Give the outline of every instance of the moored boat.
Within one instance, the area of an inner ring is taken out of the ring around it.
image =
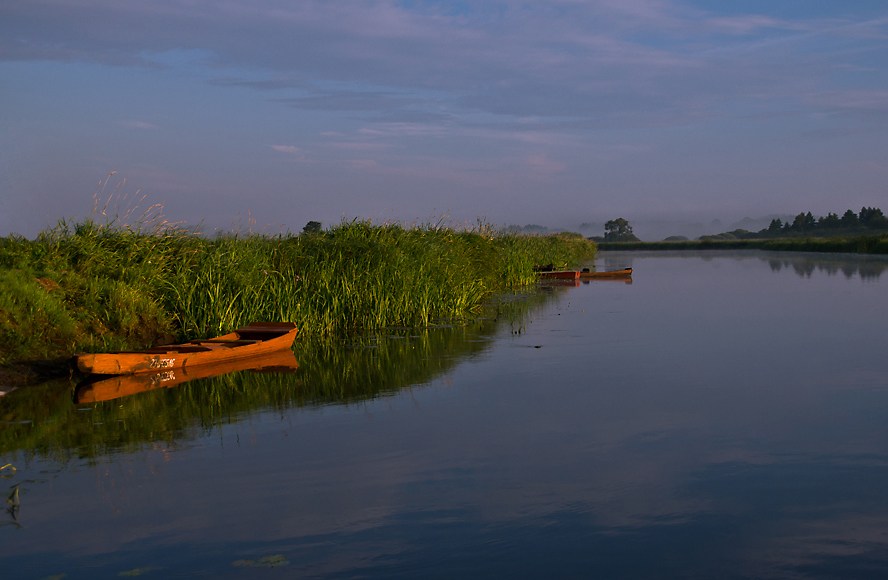
[[[539,272],[540,279],[547,280],[577,280],[580,276],[580,271],[568,270],[564,271]]]
[[[232,360],[214,364],[187,365],[187,367],[151,372],[109,376],[93,375],[77,386],[74,397],[77,404],[90,403],[111,400],[159,388],[171,388],[196,379],[212,377],[239,371],[290,373],[297,370],[298,364],[291,349],[284,349],[255,357]]]
[[[155,347],[141,351],[126,351],[90,354],[79,354],[75,356],[76,365],[80,372],[98,374],[125,374],[151,372],[186,367],[184,366],[213,364],[262,355],[291,347],[298,330],[294,323],[253,322],[219,338],[196,340],[181,344]]]
[[[598,278],[602,279],[625,278],[631,278],[632,272],[632,268],[626,268],[628,269],[602,272],[591,272],[585,269],[579,273],[580,279],[594,279]]]

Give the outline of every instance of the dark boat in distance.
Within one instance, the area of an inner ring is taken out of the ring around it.
[[[171,388],[193,380],[212,377],[239,371],[249,371],[263,373],[292,373],[298,369],[298,364],[291,349],[284,349],[255,357],[232,360],[214,364],[189,365],[185,367],[152,372],[110,376],[104,375],[93,375],[77,386],[74,398],[77,404],[92,403],[116,399],[159,388]]]
[[[608,279],[627,278],[631,278],[633,269],[631,267],[626,269],[602,272],[592,272],[587,269],[583,269],[579,274],[579,279]]]
[[[294,323],[262,322],[253,322],[219,338],[196,340],[181,344],[161,346],[140,351],[127,351],[91,354],[79,354],[75,356],[76,366],[82,373],[123,375],[181,368],[187,366],[213,364],[245,358],[249,358],[281,350],[290,348],[296,336],[297,329]]]

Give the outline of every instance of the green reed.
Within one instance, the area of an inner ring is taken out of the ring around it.
[[[595,245],[579,237],[561,236],[529,237],[502,234],[482,225],[469,231],[443,227],[440,223],[409,227],[398,224],[346,221],[317,235],[266,235],[237,233],[208,239],[155,220],[131,226],[87,220],[61,223],[32,241],[14,237],[0,238],[0,362],[69,355],[75,352],[144,347],[167,335],[182,339],[219,335],[251,321],[294,321],[304,336],[332,336],[358,330],[398,326],[426,326],[439,319],[457,318],[477,307],[493,292],[535,281],[534,264],[575,264],[593,256]]]
[[[124,398],[89,404],[75,404],[71,380],[64,379],[16,390],[0,399],[0,454],[16,464],[39,456],[64,462],[78,458],[94,459],[113,452],[131,452],[161,443],[168,449],[209,433],[221,425],[248,422],[266,412],[333,404],[352,405],[382,397],[395,396],[406,389],[419,388],[449,373],[462,361],[478,356],[489,347],[497,333],[523,327],[537,309],[555,299],[567,288],[556,288],[547,292],[529,290],[496,295],[484,304],[477,317],[433,328],[403,328],[364,333],[343,339],[315,336],[297,341],[293,348],[300,367],[293,374],[238,372],[193,381],[171,388],[158,388]]]

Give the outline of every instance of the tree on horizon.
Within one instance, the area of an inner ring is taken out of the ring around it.
[[[604,240],[608,242],[618,242],[641,241],[633,233],[632,228],[628,221],[622,217],[606,222]]]

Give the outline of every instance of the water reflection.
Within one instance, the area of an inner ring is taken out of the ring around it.
[[[58,440],[73,458],[63,463],[27,450],[27,445],[53,445],[52,435],[22,443],[6,440],[7,454],[21,470],[3,484],[21,484],[18,524],[1,528],[0,567],[12,577],[108,577],[139,570],[175,577],[243,578],[255,567],[285,567],[277,573],[299,578],[676,577],[774,578],[884,576],[888,571],[888,364],[884,351],[885,281],[814,272],[802,278],[751,253],[697,256],[633,255],[636,283],[544,287],[535,304],[504,308],[459,325],[436,329],[396,329],[335,344],[298,343],[299,372],[289,375],[238,373],[92,405],[73,405],[59,414]],[[102,449],[65,433],[90,428],[104,441]],[[132,422],[128,435],[98,423],[118,419]],[[31,426],[9,426],[25,438]],[[137,420],[133,404],[152,415]],[[53,409],[48,389],[42,403]]]
[[[790,269],[801,277],[810,277],[815,270],[831,275],[841,274],[850,279],[857,276],[865,280],[877,280],[888,267],[888,262],[881,260],[864,260],[852,261],[836,259],[827,259],[821,256],[820,257],[804,259],[780,257],[772,257],[766,258],[773,272],[778,272],[784,269]]]
[[[36,456],[65,461],[117,452],[137,452],[150,442],[163,441],[172,446],[204,435],[220,422],[236,422],[254,412],[270,409],[278,411],[307,406],[353,403],[389,395],[413,386],[425,384],[488,349],[495,335],[507,328],[520,332],[528,315],[561,295],[567,288],[552,283],[542,292],[532,289],[497,296],[472,320],[447,321],[430,328],[413,329],[397,328],[342,340],[298,340],[291,351],[219,366],[203,366],[177,372],[108,377],[95,376],[75,386],[66,379],[12,392],[0,399],[0,455],[16,461]]]
[[[757,250],[742,250],[674,251],[601,252],[596,261],[600,265],[599,270],[615,270],[632,267],[635,260],[658,256],[671,259],[680,258],[708,262],[727,259],[740,260],[759,260],[766,261],[773,272],[791,271],[801,277],[809,277],[816,271],[831,275],[841,274],[847,278],[859,277],[864,280],[877,280],[888,267],[888,256],[874,255],[784,252],[768,252]]]
[[[240,371],[249,371],[255,373],[294,373],[299,367],[292,350],[288,349],[269,353],[259,356],[214,364],[196,365],[161,371],[122,375],[91,375],[76,386],[74,394],[75,404],[86,404],[113,400],[160,388],[172,388],[197,379],[214,377]]]

